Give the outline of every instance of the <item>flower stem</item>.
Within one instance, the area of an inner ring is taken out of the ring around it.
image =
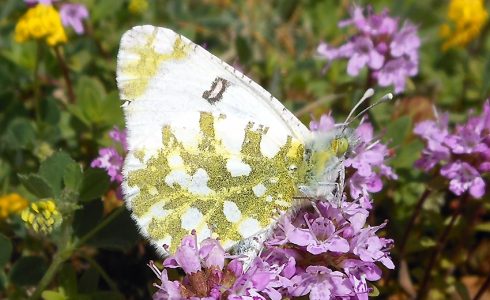
[[[30,299],[31,299],[35,300],[40,298],[41,294],[52,280],[54,276],[55,275],[62,264],[62,263],[68,258],[63,255],[61,255],[61,252],[57,252],[55,255],[53,260],[51,264],[39,283],[35,291],[31,297]]]
[[[35,291],[31,297],[31,299],[38,299],[51,281],[58,270],[62,264],[69,258],[70,258],[74,251],[86,242],[118,216],[125,208],[124,207],[120,207],[101,222],[94,228],[73,244],[71,244],[68,236],[68,242],[65,237],[61,239],[60,247],[54,256],[53,260],[51,264],[39,283]],[[69,227],[66,223],[64,230],[65,234],[71,232],[71,224]]]
[[[473,299],[474,300],[479,300],[488,289],[490,286],[490,274],[489,274],[486,279],[482,286],[480,288],[477,293]]]
[[[72,230],[71,223],[72,219],[68,218],[61,226],[61,237],[58,242],[58,250],[55,254],[52,262],[48,269],[40,281],[36,289],[30,299],[38,299],[49,284],[61,266],[72,254],[75,249],[70,241],[71,237]]]
[[[399,253],[400,259],[404,257],[406,243],[415,223],[415,222],[417,218],[420,214],[422,210],[423,205],[428,197],[431,193],[431,191],[427,186],[426,188],[420,197],[412,214],[408,223],[405,228],[401,241],[400,240]]]
[[[69,76],[69,72],[68,67],[64,58],[60,50],[60,46],[55,46],[54,49],[56,56],[57,59],[62,71],[63,75],[67,88],[68,96],[70,104],[71,103],[75,103],[75,95],[73,91],[73,86],[71,80]]]
[[[34,108],[35,118],[37,123],[39,128],[39,126],[41,121],[40,102],[40,90],[39,69],[40,62],[42,55],[42,45],[39,41],[36,44],[36,55],[34,68],[33,75],[33,82],[34,104]]]
[[[452,215],[449,223],[444,229],[444,230],[437,240],[436,247],[433,252],[430,258],[428,265],[426,266],[424,275],[416,299],[417,300],[425,299],[427,293],[429,289],[430,277],[432,271],[439,257],[447,242],[449,234],[454,226],[455,223],[461,213],[467,197],[464,197],[459,201],[457,209],[455,209]]]

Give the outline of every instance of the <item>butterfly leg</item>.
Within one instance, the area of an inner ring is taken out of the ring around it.
[[[337,199],[338,192],[340,187],[339,183],[335,182],[318,182],[318,187],[323,187],[323,190],[318,193],[320,195],[324,197],[330,202]],[[327,188],[330,187],[332,188]],[[333,192],[336,191],[335,193]]]
[[[235,246],[234,246],[232,250],[232,254],[239,256],[239,257],[242,262],[244,267],[245,272],[251,265],[255,258],[259,256],[264,248],[264,243],[271,234],[271,231],[263,231],[258,233],[251,237],[245,239],[241,241]]]
[[[343,168],[341,168],[339,172],[339,176],[340,186],[337,187],[337,194],[336,196],[337,200],[337,204],[340,208],[341,206],[344,192],[345,182],[345,169]]]

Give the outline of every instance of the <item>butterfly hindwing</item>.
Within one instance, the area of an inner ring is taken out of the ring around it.
[[[230,247],[239,241],[252,236],[263,230],[269,229],[279,216],[293,205],[293,198],[297,193],[298,180],[303,176],[301,172],[304,159],[304,145],[298,140],[290,136],[285,136],[262,125],[225,115],[214,115],[208,112],[189,112],[178,117],[187,123],[173,122],[160,128],[161,144],[150,156],[144,147],[133,149],[126,158],[124,188],[128,205],[144,234],[157,245],[167,244],[171,253],[179,243],[180,239],[194,228],[197,232],[200,240],[210,236],[220,237],[225,247]]]

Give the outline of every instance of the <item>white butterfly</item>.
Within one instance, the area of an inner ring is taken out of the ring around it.
[[[184,37],[170,30],[146,25],[135,27],[123,35],[118,55],[117,80],[124,109],[128,134],[129,152],[125,162],[123,187],[126,203],[143,234],[159,249],[165,244],[169,253],[175,250],[183,236],[195,229],[200,240],[210,237],[220,238],[226,249],[235,246],[239,253],[256,254],[262,242],[284,212],[290,212],[299,204],[298,197],[321,197],[331,199],[339,198],[343,188],[343,159],[352,142],[345,125],[326,133],[312,133],[273,96],[246,76]]]

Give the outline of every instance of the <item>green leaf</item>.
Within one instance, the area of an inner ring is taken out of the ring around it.
[[[15,284],[21,286],[25,286],[36,285],[40,281],[47,269],[47,265],[43,258],[36,256],[23,256],[15,262],[10,272],[9,277],[10,281]]]
[[[2,56],[6,58],[7,60],[20,67],[26,70],[32,71],[35,67],[36,55],[36,48],[37,46],[35,42],[29,42],[20,44],[15,42],[8,45],[10,46],[1,52]]]
[[[415,161],[420,157],[420,153],[424,146],[422,142],[418,140],[415,140],[407,144],[397,147],[395,157],[391,159],[390,163],[393,167],[398,168],[412,169]]]
[[[60,284],[68,297],[69,298],[74,298],[77,294],[77,279],[75,271],[71,265],[72,264],[66,263],[65,263],[60,271],[58,278],[59,278]]]
[[[102,201],[94,201],[87,203],[80,209],[75,212],[73,224],[73,229],[76,236],[80,237],[84,235],[94,227],[94,224],[96,224],[102,219],[103,211],[103,205]]]
[[[289,19],[293,14],[295,10],[300,4],[300,2],[293,0],[283,0],[285,1],[280,1],[279,4],[278,11],[280,15],[285,21]]]
[[[486,232],[490,232],[490,222],[484,222],[486,223],[481,223],[475,226],[475,230],[477,231]]]
[[[51,291],[46,291],[42,292],[42,298],[45,300],[68,300],[69,298],[63,292]]]
[[[125,210],[111,222],[97,233],[88,243],[91,245],[101,248],[119,250],[124,251],[134,246],[140,238],[139,234],[133,219],[130,216],[129,212]]]
[[[490,60],[487,60],[483,71],[482,82],[483,80],[483,86],[481,92],[482,92],[481,96],[483,99],[487,95],[490,88]]]
[[[82,184],[83,176],[82,170],[79,164],[73,161],[73,163],[68,164],[65,168],[63,176],[63,181],[66,189],[68,189],[75,192],[78,192]]]
[[[26,188],[28,190],[36,196],[40,198],[45,198],[54,197],[55,195],[54,191],[44,178],[37,174],[31,174],[27,175],[18,175],[21,182]]]
[[[77,104],[69,106],[69,109],[72,113],[74,115],[88,127],[92,127],[96,126],[100,127],[107,126],[112,126],[115,124],[122,124],[123,116],[120,102],[117,91],[112,91],[111,93],[107,94],[103,84],[98,79],[87,77],[82,77],[78,82],[75,92],[77,96]]]
[[[2,142],[4,145],[10,149],[24,149],[29,147],[33,145],[36,138],[36,133],[30,121],[26,119],[21,118],[17,118],[10,122],[7,127],[5,134],[3,137]]]
[[[12,252],[12,244],[10,240],[4,235],[0,233],[0,271],[4,266],[10,259]]]
[[[89,201],[98,198],[104,194],[109,188],[110,184],[110,180],[108,176],[103,169],[95,168],[88,168],[84,173],[79,197],[81,201]]]
[[[471,300],[472,298],[470,296],[468,289],[464,283],[460,281],[456,281],[455,284],[456,291],[457,291],[462,300]]]
[[[93,300],[94,299],[115,300],[123,300],[126,298],[122,294],[117,292],[101,291],[102,292],[98,292],[91,294]]]
[[[434,239],[427,237],[422,237],[420,240],[420,245],[425,248],[428,248],[436,246],[436,241]]]
[[[89,122],[88,126],[92,123],[100,123],[100,121],[103,117],[104,111],[102,111],[102,103],[105,99],[106,95],[105,89],[103,85],[98,79],[87,77],[81,77],[78,81],[75,91],[77,98],[77,104],[75,108],[80,110],[80,113],[76,116],[82,117],[82,121]]]
[[[43,99],[41,108],[42,118],[45,122],[54,126],[55,126],[59,123],[60,119],[60,110],[58,105],[57,104],[56,100],[55,100],[51,98],[46,98],[48,99]]]
[[[252,50],[249,46],[247,42],[243,37],[239,36],[236,39],[236,47],[238,54],[239,59],[242,64],[248,63],[251,60],[252,56]]]
[[[2,7],[0,14],[0,19],[4,19],[9,15],[10,15],[12,11],[17,7],[15,6],[19,4],[17,0],[9,0],[8,2],[3,4]]]
[[[120,9],[122,5],[126,3],[125,1],[115,0],[106,0],[104,1],[96,1],[94,6],[91,11],[90,9],[91,14],[91,18],[93,22],[96,22],[100,20],[103,20],[115,14]]]
[[[408,116],[403,116],[396,120],[390,123],[391,124],[387,127],[387,131],[385,137],[389,142],[391,146],[396,146],[402,143],[405,138],[410,131],[412,124],[411,118]]]
[[[39,170],[39,175],[44,178],[47,183],[49,184],[56,196],[60,196],[59,195],[62,189],[62,181],[66,168],[72,165],[78,166],[75,161],[73,161],[69,155],[63,152],[56,152],[44,161],[42,163]]]
[[[4,271],[2,270],[0,270],[0,291],[4,290],[7,284],[7,277]]]
[[[96,291],[97,291],[100,278],[99,274],[94,268],[90,268],[81,275],[79,282],[79,291],[82,293],[92,293]]]
[[[103,120],[104,124],[109,125],[112,127],[115,125],[124,126],[124,118],[120,100],[118,91],[115,90],[109,93],[108,93],[106,97],[102,103],[102,110],[104,111],[103,116]]]
[[[372,287],[372,289],[369,294],[370,297],[376,297],[380,295],[380,293],[378,289],[374,284],[370,283],[368,284],[371,289]]]

